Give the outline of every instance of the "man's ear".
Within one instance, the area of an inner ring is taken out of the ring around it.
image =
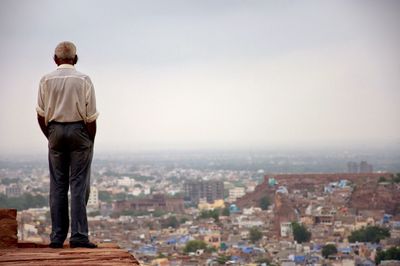
[[[73,61],[73,64],[76,64],[78,61],[78,57],[76,54]]]

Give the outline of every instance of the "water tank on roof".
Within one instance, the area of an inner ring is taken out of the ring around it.
[[[275,178],[272,177],[268,179],[268,184],[269,186],[273,186],[277,185],[277,182]]]
[[[279,193],[288,194],[288,191],[286,187],[282,186],[280,186],[276,191],[276,193]]]

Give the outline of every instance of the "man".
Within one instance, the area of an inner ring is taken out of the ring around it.
[[[93,146],[96,133],[96,120],[98,115],[93,84],[88,76],[75,70],[74,66],[78,60],[75,44],[69,42],[61,42],[55,49],[54,60],[58,67],[56,70],[44,76],[40,81],[37,111],[40,128],[48,140],[48,155],[50,175],[50,206],[52,225],[50,248],[62,248],[68,233],[69,225],[68,200],[68,191],[71,187],[71,226],[70,247],[77,247],[96,248],[97,246],[89,241],[86,208],[90,186],[90,169],[93,153]]]

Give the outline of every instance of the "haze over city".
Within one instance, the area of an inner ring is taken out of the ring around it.
[[[39,81],[42,76],[56,68],[52,58],[55,46],[61,41],[70,40],[76,44],[79,57],[77,69],[90,75],[95,86],[99,116],[96,149],[100,151],[132,151],[154,149],[301,147],[334,147],[380,145],[399,146],[400,136],[400,54],[398,48],[400,44],[400,3],[396,1],[250,1],[70,1],[61,5],[52,1],[7,1],[0,1],[0,34],[2,38],[0,46],[0,132],[0,155],[15,153],[45,153],[48,146],[37,124],[35,111]]]

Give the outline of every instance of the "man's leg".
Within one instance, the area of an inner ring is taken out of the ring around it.
[[[52,226],[52,231],[50,235],[50,239],[51,243],[62,244],[65,240],[67,236],[69,227],[68,202],[69,176],[69,156],[63,144],[63,130],[62,125],[49,125],[49,152],[48,156],[50,175],[50,199],[49,197]]]
[[[91,164],[90,162],[89,169],[87,171],[87,184],[86,195],[85,199],[86,205],[88,204],[90,193],[90,189],[91,183],[90,179],[91,173]],[[93,143],[90,150],[90,157],[89,159],[91,163],[93,156]]]
[[[88,135],[86,129],[83,124],[74,124],[69,127],[71,139],[71,154],[70,152],[71,160],[70,178],[71,194],[71,234],[70,243],[85,243],[89,242],[88,233],[88,228],[86,208],[88,186],[90,185],[88,181],[90,168],[92,159],[92,148],[93,144]]]

